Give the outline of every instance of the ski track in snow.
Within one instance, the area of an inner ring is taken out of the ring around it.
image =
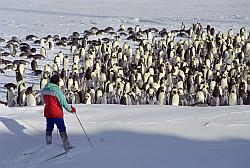
[[[80,119],[86,129],[94,148],[89,147],[87,140],[72,114],[65,113],[65,119],[71,141],[75,147],[68,155],[62,156],[47,162],[43,161],[63,151],[63,149],[60,138],[56,140],[55,131],[54,132],[53,146],[40,149],[38,148],[45,147],[36,142],[29,148],[20,148],[14,153],[7,153],[8,158],[0,161],[1,168],[33,168],[64,167],[67,165],[74,165],[73,167],[79,166],[74,164],[75,161],[85,163],[92,159],[102,159],[104,152],[108,154],[107,158],[112,157],[120,160],[123,155],[115,150],[121,150],[126,153],[126,149],[131,150],[139,146],[139,150],[148,150],[157,147],[169,149],[164,151],[163,155],[170,155],[167,157],[173,157],[171,153],[177,150],[177,153],[182,151],[180,146],[187,148],[184,144],[188,143],[195,148],[199,148],[197,144],[204,143],[206,150],[210,150],[209,155],[215,151],[222,151],[230,146],[239,149],[246,147],[250,138],[246,133],[250,126],[249,122],[250,112],[247,106],[224,107],[212,108],[179,107],[174,108],[169,106],[159,107],[161,106],[135,106],[103,105],[88,106],[86,105],[76,105]],[[43,137],[42,124],[44,121],[41,115],[42,105],[27,111],[25,107],[6,108],[12,110],[5,114],[1,119],[6,127],[4,130],[8,129],[21,138],[29,139],[33,138],[37,139]],[[178,139],[165,138],[155,139],[150,136],[156,135],[164,136],[171,135],[188,139],[188,142]],[[246,140],[238,141],[223,141],[223,139],[233,139],[241,138]],[[37,150],[41,151],[32,155],[23,155],[26,153],[31,153]],[[136,134],[148,134],[146,139],[143,135],[140,139]],[[23,133],[18,132],[14,129],[22,129]],[[24,132],[27,128],[32,132]],[[163,146],[157,145],[159,140]],[[171,149],[173,144],[177,148]],[[8,120],[11,124],[5,125]],[[138,151],[135,149],[136,156]],[[0,125],[2,131],[4,128]],[[194,154],[198,157],[200,154]],[[124,131],[124,134],[119,132]],[[249,153],[246,151],[241,152]],[[41,129],[41,132],[37,131]],[[1,131],[1,134],[5,132]],[[29,136],[28,138],[24,134]]]
[[[37,168],[37,167],[41,168],[45,168],[52,167],[59,164],[63,164],[67,162],[71,162],[75,159],[83,159],[91,155],[91,153],[95,151],[96,148],[99,144],[96,143],[94,147],[87,146],[81,147],[75,147],[67,153],[64,155],[58,157],[51,160],[47,160],[47,159],[63,152],[64,152],[63,148],[61,144],[47,145],[49,146],[43,145],[39,146],[25,151],[17,156],[16,156],[6,161],[4,161],[0,164],[4,167],[1,168],[10,168],[8,167],[15,168]]]

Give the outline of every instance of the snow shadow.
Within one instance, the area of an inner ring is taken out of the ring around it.
[[[14,12],[25,13],[39,14],[46,15],[57,15],[62,16],[60,15],[67,16],[77,16],[89,18],[98,18],[100,19],[119,18],[119,16],[112,16],[104,15],[106,16],[96,15],[91,15],[79,13],[70,12],[60,11],[41,10],[32,9],[28,9],[12,8],[4,8],[0,7],[0,11]],[[125,16],[124,18],[126,18]]]
[[[23,131],[25,129],[27,129],[22,125],[18,123],[18,122],[13,119],[6,118],[4,117],[0,117],[0,122],[2,122],[5,127],[12,133],[15,135],[13,136],[26,136]]]
[[[241,139],[232,139],[216,141],[217,140],[200,140],[190,139],[169,135],[152,134],[127,131],[106,131],[95,134],[88,134],[90,138],[90,141],[94,146],[92,151],[85,149],[90,149],[91,148],[84,134],[71,134],[69,129],[68,134],[71,144],[76,147],[72,151],[72,156],[70,159],[60,158],[54,162],[45,163],[48,168],[50,166],[64,168],[77,168],[80,164],[84,167],[99,168],[101,167],[106,168],[176,168],[250,168],[250,141]],[[1,151],[5,150],[8,152],[1,152],[0,156],[0,167],[5,160],[23,155],[23,152],[45,144],[45,139],[44,134],[28,135],[24,137],[20,131],[23,131],[23,127],[16,123],[10,121],[11,124],[5,124],[13,130],[13,129],[17,128],[19,133],[13,135],[1,133],[0,134]],[[53,133],[53,144],[61,144],[61,139],[57,137],[56,130]],[[1,121],[6,123],[6,119],[0,118]],[[78,152],[80,150],[86,150],[85,153]],[[1,140],[4,135],[5,143]]]
[[[90,139],[97,150],[84,160],[84,165],[88,165],[88,167],[101,167],[117,168],[115,167],[124,168],[200,168],[250,168],[250,162],[249,158],[250,154],[250,141],[238,139],[232,139],[219,141],[207,140],[208,141],[188,139],[169,135],[149,134],[132,132],[122,131],[106,131],[108,132],[103,132],[97,135],[90,135]],[[70,135],[71,141],[73,142],[78,142],[85,141],[85,146],[88,146],[86,137],[77,135]],[[76,145],[81,145],[81,143]]]

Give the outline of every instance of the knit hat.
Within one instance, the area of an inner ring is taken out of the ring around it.
[[[59,79],[60,79],[59,75],[54,75],[50,78],[50,82],[54,84],[58,84],[57,85],[59,84]]]

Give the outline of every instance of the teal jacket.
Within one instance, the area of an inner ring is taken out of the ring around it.
[[[64,108],[69,112],[71,112],[71,106],[68,104],[66,99],[61,89],[59,89],[58,85],[52,83],[48,83],[44,88],[42,92],[42,97],[43,95],[45,105],[44,110],[44,116],[48,118],[63,118],[63,108]]]

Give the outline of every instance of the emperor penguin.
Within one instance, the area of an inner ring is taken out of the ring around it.
[[[46,77],[42,77],[40,81],[40,89],[42,90],[48,82],[48,78]]]
[[[31,67],[32,71],[34,71],[38,70],[38,62],[36,58],[34,58],[31,62]]]
[[[85,96],[85,104],[91,104],[91,97],[90,93],[86,93]]]
[[[69,97],[70,95],[69,99],[71,99],[68,101],[72,103],[70,104],[79,104],[80,102],[80,97],[78,93],[79,92],[74,92],[70,91],[69,95],[70,93]]]
[[[65,70],[69,70],[69,60],[68,56],[64,56],[63,59],[63,67]]]
[[[16,82],[23,81],[24,77],[23,76],[19,70],[16,70]]]
[[[54,42],[52,37],[51,37],[49,38],[48,39],[48,43],[49,47],[48,45],[49,49],[49,50],[53,50],[54,48]]]
[[[74,92],[69,90],[67,94],[67,101],[71,104],[76,104],[75,101],[75,96]]]
[[[229,95],[229,106],[237,105],[238,100],[237,99],[237,95],[233,89],[232,91]]]
[[[79,85],[78,81],[73,79],[73,82],[70,89],[71,89],[71,91],[75,92],[79,91]]]
[[[15,106],[15,97],[14,88],[12,87],[8,88],[7,89],[7,97],[6,97],[7,99],[7,103],[8,107],[11,107]]]
[[[59,70],[58,63],[56,62],[54,62],[52,66],[52,72],[59,72]]]
[[[59,69],[60,69],[61,61],[61,59],[59,55],[57,54],[54,59],[54,63],[56,63],[57,64]]]
[[[74,54],[73,57],[73,63],[78,64],[80,60],[79,55],[78,54]]]
[[[80,47],[79,54],[79,59],[82,61],[84,61],[85,57],[85,53],[86,51],[84,47],[82,47],[81,49]]]
[[[46,42],[45,38],[41,38],[40,41],[40,47],[45,47],[45,42]]]
[[[25,65],[21,63],[17,65],[17,67],[16,71],[18,71],[22,77],[23,77],[27,76],[25,74]]]
[[[73,84],[73,79],[70,75],[67,81],[67,89],[70,90],[71,90],[71,88]]]
[[[40,49],[40,53],[45,59],[46,57],[46,51],[45,47],[42,46]]]
[[[198,105],[206,103],[205,102],[205,96],[203,91],[202,90],[201,88],[196,94],[196,104]]]
[[[221,86],[223,90],[229,89],[228,88],[228,81],[227,76],[228,75],[224,74],[222,76],[221,82]]]
[[[64,54],[63,55],[62,51],[59,51],[57,55],[60,59],[60,64],[63,64]]]
[[[72,55],[74,53],[77,51],[77,46],[73,45],[72,45],[70,50]]]
[[[50,65],[48,64],[47,63],[44,67],[44,73],[47,72],[49,72],[47,73],[51,75],[52,71],[52,69]]]
[[[65,84],[63,79],[61,77],[59,80],[59,88],[61,89],[65,88]]]
[[[15,45],[11,43],[10,46],[10,52],[11,56],[15,56],[17,52],[16,47]]]
[[[175,106],[179,106],[179,96],[178,92],[176,88],[174,88],[172,92],[171,103],[172,101],[171,105]]]
[[[33,87],[28,87],[26,90],[26,98],[27,106],[36,106],[37,102],[36,101],[35,93],[32,88]]]
[[[165,91],[163,87],[160,87],[158,90],[158,95],[157,93],[158,97],[157,95],[158,99],[158,105],[166,105],[166,95]]]
[[[61,78],[64,82],[67,81],[68,77],[68,71],[63,68],[62,69],[60,75]]]
[[[119,29],[117,30],[120,32],[124,32],[125,30],[125,25],[123,24],[121,24]]]
[[[121,96],[119,104],[120,103],[122,105],[128,105],[128,96],[129,95],[125,94]]]
[[[102,104],[103,91],[99,88],[96,90],[95,97],[95,103],[98,104]]]
[[[18,84],[17,95],[16,102],[18,106],[24,106],[25,104],[26,97],[25,90],[26,92],[25,85],[26,85],[24,81],[19,81]]]

